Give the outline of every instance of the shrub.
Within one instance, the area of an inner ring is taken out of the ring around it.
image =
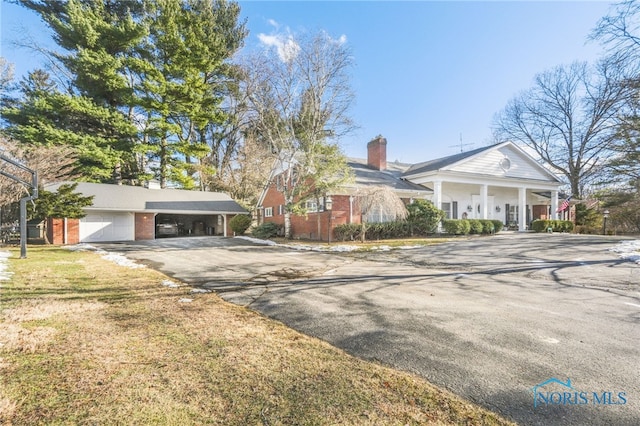
[[[458,219],[443,220],[443,227],[447,233],[455,235],[467,235],[470,231],[470,225],[469,220],[463,219],[458,220]]]
[[[557,220],[541,220],[539,219],[532,222],[531,229],[537,232],[546,232],[550,227],[553,232],[570,232],[573,230],[574,226],[573,222],[569,221]]]
[[[361,224],[342,224],[335,227],[334,232],[334,236],[336,240],[343,241],[354,241],[359,238],[361,230]]]
[[[408,214],[406,221],[409,226],[409,236],[418,235],[426,235],[434,233],[437,229],[438,225],[445,216],[445,212],[436,208],[432,202],[421,199],[417,199],[407,206]]]
[[[485,234],[493,234],[495,229],[495,227],[493,221],[486,219],[481,219],[480,222],[482,225],[482,233]]]
[[[237,235],[243,235],[246,231],[251,225],[252,220],[250,216],[242,214],[244,215],[236,215],[229,221],[229,225],[232,231]]]
[[[272,222],[266,222],[256,227],[252,231],[252,236],[258,238],[263,239],[267,239],[277,237],[281,232],[282,226]]]
[[[497,233],[501,231],[503,229],[504,225],[502,221],[500,220],[491,220],[494,226],[494,232]]]
[[[483,230],[483,226],[480,220],[474,219],[468,219],[468,220],[470,227],[470,233],[473,234],[481,234]]]

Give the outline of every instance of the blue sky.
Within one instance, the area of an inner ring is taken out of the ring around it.
[[[351,113],[360,128],[341,143],[348,156],[365,157],[367,142],[380,133],[388,139],[388,160],[407,162],[423,161],[460,152],[460,137],[465,150],[481,147],[491,141],[491,126],[494,115],[517,93],[530,87],[536,74],[556,66],[578,60],[594,60],[603,54],[601,46],[594,42],[587,42],[588,33],[610,9],[609,2],[494,1],[490,2],[372,1],[240,1],[242,18],[246,18],[250,33],[246,41],[247,49],[260,46],[260,35],[283,35],[324,30],[335,39],[344,36],[353,53],[356,65],[352,71],[352,83],[356,93],[356,103]],[[19,76],[42,64],[34,53],[14,48],[12,42],[28,35],[37,40],[47,40],[46,30],[35,15],[14,5],[1,3],[1,55],[14,64]]]

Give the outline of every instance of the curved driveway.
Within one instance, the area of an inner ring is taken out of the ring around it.
[[[227,300],[257,310],[307,334],[319,337],[355,355],[419,374],[434,383],[523,424],[585,424],[640,425],[640,266],[620,259],[609,251],[621,238],[559,234],[512,234],[465,239],[415,249],[353,254],[333,254],[291,250],[280,247],[257,246],[240,239],[202,238],[163,240],[148,243],[101,245],[106,249],[120,251],[185,282],[213,289]],[[557,382],[535,387],[552,378]],[[539,396],[534,408],[534,392]]]

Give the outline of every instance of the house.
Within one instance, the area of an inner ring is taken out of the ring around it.
[[[327,240],[335,226],[346,223],[362,223],[355,198],[359,188],[369,185],[384,185],[392,188],[406,204],[415,199],[428,199],[445,212],[447,218],[460,219],[501,219],[505,225],[524,231],[533,219],[557,219],[558,192],[562,182],[526,152],[511,142],[500,143],[442,158],[413,164],[387,162],[387,140],[379,135],[367,144],[367,159],[348,158],[348,164],[355,176],[354,182],[330,193],[317,205],[312,201],[307,202],[307,216],[292,216],[292,235],[296,238],[305,238]],[[265,222],[284,223],[284,198],[274,182],[270,182],[265,188],[258,202],[258,219],[260,223]],[[368,222],[385,221],[385,218],[369,217]]]
[[[229,235],[231,231],[228,224],[230,218],[238,214],[248,214],[245,210],[225,193],[193,191],[173,189],[153,189],[142,187],[79,182],[76,191],[85,196],[93,196],[93,204],[85,209],[86,216],[80,219],[70,219],[62,218],[50,219],[47,232],[50,242],[56,244],[74,244],[79,242],[126,241],[156,239],[157,224],[168,222],[175,223],[179,235]],[[44,186],[46,190],[53,192],[64,182]]]

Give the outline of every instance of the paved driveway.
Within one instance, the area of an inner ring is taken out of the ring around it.
[[[608,251],[620,239],[554,234],[509,234],[488,238],[471,238],[417,249],[363,254],[332,254],[294,251],[277,247],[255,246],[243,240],[213,238],[164,240],[150,244],[111,246],[184,281],[214,289],[228,301],[248,306],[310,335],[317,336],[357,356],[385,363],[420,375],[439,385],[523,424],[584,424],[640,425],[640,267]],[[538,405],[534,407],[534,387],[553,377],[570,386],[553,383],[536,388]]]

